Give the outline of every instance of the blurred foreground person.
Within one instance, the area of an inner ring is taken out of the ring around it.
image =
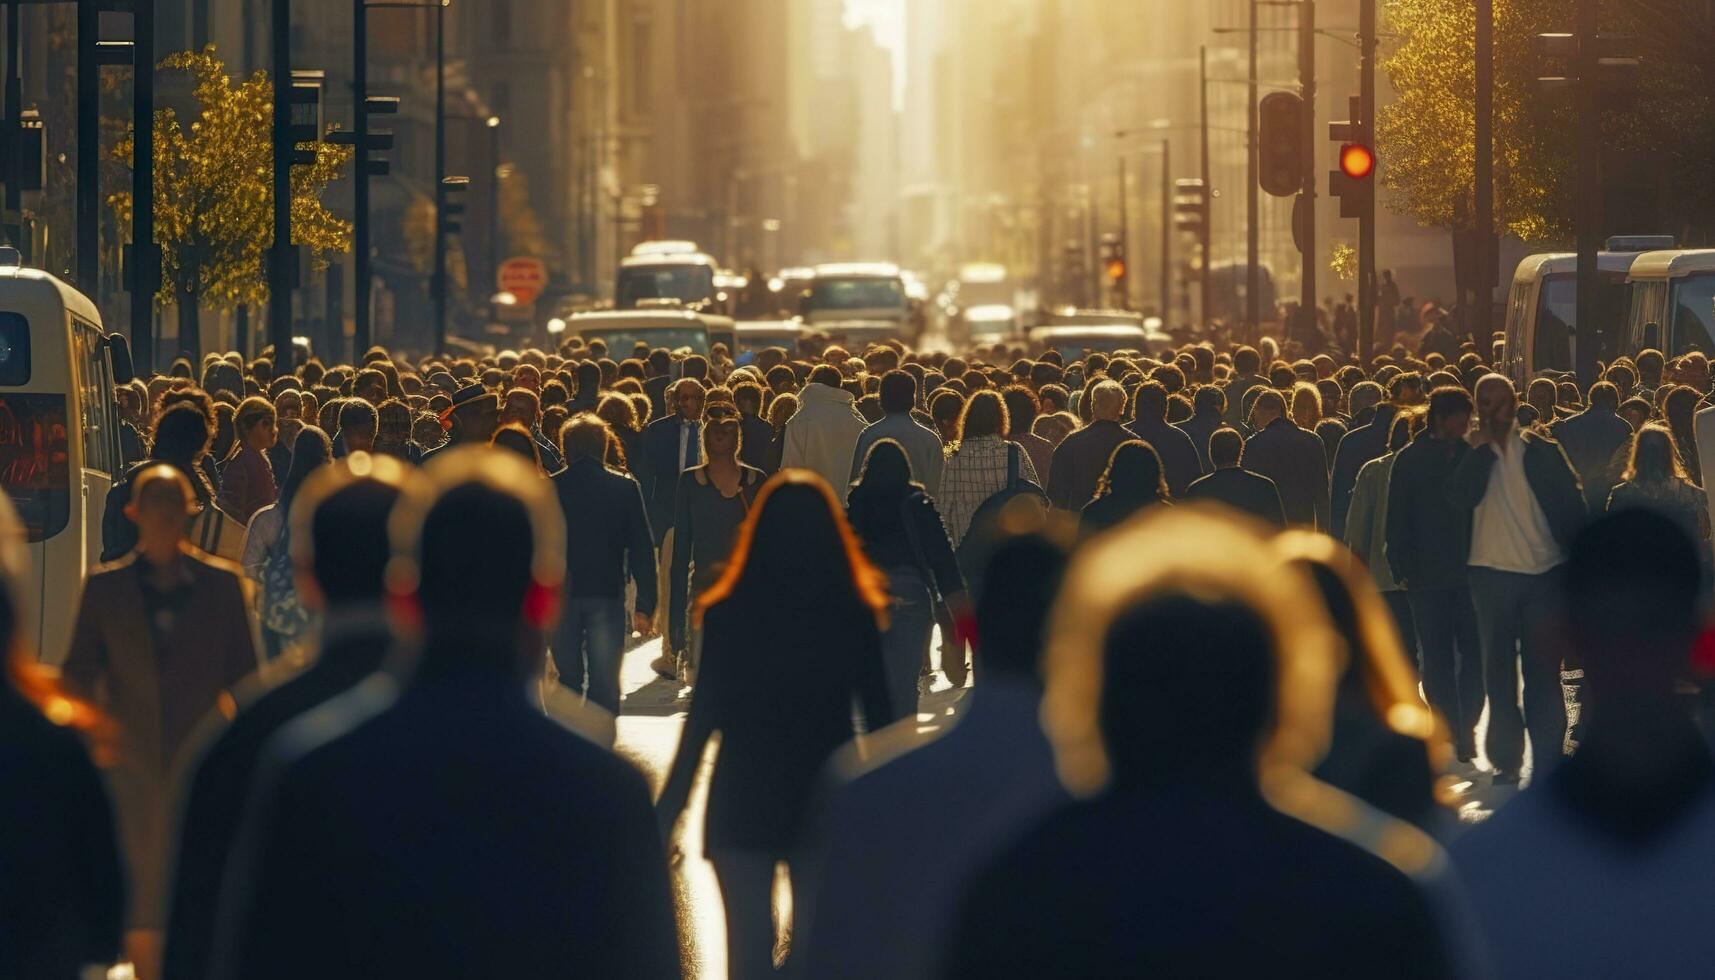
[[[344,692],[379,669],[391,643],[383,606],[385,570],[390,554],[386,523],[407,476],[407,468],[393,457],[353,453],[341,461],[308,474],[290,499],[291,555],[299,603],[321,618],[314,661],[302,673],[271,688],[258,677],[235,691],[239,714],[229,724],[224,714],[210,714],[199,734],[200,751],[181,776],[175,869],[171,886],[163,975],[170,980],[198,980],[206,976],[220,889],[263,748],[273,735],[298,716]]]
[[[1675,521],[1647,510],[1630,510],[1597,520],[1572,543],[1559,603],[1572,651],[1584,665],[1582,740],[1575,754],[1453,844],[1453,854],[1502,977],[1682,977],[1706,975],[1715,959],[1715,934],[1707,926],[1715,885],[1707,870],[1715,850],[1715,765],[1676,686],[1687,676],[1706,612],[1696,549]]]
[[[70,691],[99,705],[119,725],[118,758],[110,776],[133,886],[128,928],[140,933],[133,945],[147,976],[156,957],[156,935],[164,924],[162,900],[168,839],[169,779],[177,756],[198,723],[242,679],[260,667],[242,575],[236,565],[198,553],[184,538],[197,500],[185,474],[164,463],[139,470],[131,479],[132,500],[125,508],[139,535],[134,553],[95,570],[85,583],[63,676]]]
[[[391,517],[390,604],[397,628],[416,651],[414,674],[403,686],[381,673],[291,724],[270,743],[224,893],[212,976],[238,978],[363,977],[678,977],[678,949],[664,859],[642,777],[626,762],[545,717],[526,695],[527,684],[542,673],[542,634],[552,626],[562,589],[565,533],[552,488],[515,455],[478,446],[441,451],[413,479]]]
[[[963,711],[953,723],[930,736],[919,735],[914,717],[900,721],[858,745],[848,745],[834,757],[829,798],[814,836],[811,893],[798,908],[800,960],[793,961],[798,976],[822,979],[887,977],[896,980],[933,977],[966,879],[1043,816],[1070,800],[1055,774],[1053,754],[1038,720],[1042,691],[1038,668],[1047,619],[1065,562],[1065,550],[1045,537],[1030,535],[1008,539],[990,557],[976,609],[978,678]],[[933,828],[959,828],[953,835],[928,832]]]
[[[854,701],[871,732],[893,721],[883,664],[881,634],[889,601],[881,575],[864,556],[830,488],[812,472],[786,469],[768,481],[743,525],[729,566],[696,605],[703,632],[702,661],[683,735],[657,807],[661,826],[670,832],[685,806],[708,739],[718,731],[721,744],[708,791],[705,843],[725,904],[729,977],[744,980],[772,975],[776,939],[771,907],[776,864],[790,859],[800,844],[812,789],[830,755],[853,736]]]
[[[1418,695],[1418,675],[1407,657],[1392,617],[1357,557],[1328,536],[1289,530],[1274,540],[1277,555],[1308,573],[1320,595],[1325,610],[1349,654],[1336,685],[1332,735],[1327,753],[1312,772],[1319,779],[1429,833],[1439,833],[1452,815],[1436,798],[1439,758],[1447,753],[1433,713]],[[1350,515],[1360,517],[1363,510],[1355,503]]]
[[[1044,717],[1067,786],[1087,797],[1047,819],[970,883],[958,926],[949,934],[950,977],[1290,976],[1452,976],[1445,933],[1417,876],[1434,876],[1446,861],[1430,838],[1314,781],[1304,773],[1327,743],[1339,647],[1306,576],[1273,562],[1257,533],[1224,514],[1188,507],[1157,511],[1086,545],[1069,570],[1054,612],[1047,657]],[[1222,656],[1185,656],[1188,650],[1219,650]]]
[[[22,980],[56,980],[78,976],[86,966],[111,964],[119,958],[125,894],[113,813],[100,773],[92,762],[90,741],[108,735],[101,713],[63,693],[48,671],[38,665],[26,635],[27,611],[20,603],[28,573],[24,530],[9,499],[0,494],[0,632],[5,648],[0,653],[0,902],[0,976]]]

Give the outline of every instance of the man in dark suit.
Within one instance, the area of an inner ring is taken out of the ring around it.
[[[1244,469],[1239,465],[1245,442],[1236,430],[1224,428],[1215,431],[1210,438],[1208,452],[1214,467],[1213,472],[1193,482],[1185,494],[1186,500],[1212,500],[1253,515],[1278,526],[1286,524],[1279,492],[1272,480]]]
[[[1344,534],[1345,522],[1358,472],[1366,462],[1379,458],[1387,453],[1387,437],[1399,407],[1391,403],[1383,403],[1376,406],[1373,416],[1369,422],[1352,429],[1340,438],[1332,466],[1330,497],[1331,533],[1338,538]]]
[[[298,492],[291,517],[292,555],[298,570],[300,603],[321,617],[319,652],[305,672],[272,687],[256,677],[235,692],[241,710],[229,725],[223,713],[209,713],[193,743],[203,747],[181,779],[178,842],[168,915],[163,976],[171,980],[206,977],[220,888],[264,744],[291,720],[346,691],[380,668],[391,642],[383,607],[385,569],[390,556],[386,522],[408,471],[393,457],[365,457],[361,477],[344,461],[319,469]]]
[[[1324,444],[1318,436],[1297,426],[1287,413],[1285,399],[1277,389],[1266,389],[1255,398],[1251,414],[1253,432],[1246,444],[1241,460],[1245,468],[1272,480],[1277,487],[1288,522],[1325,530],[1329,525],[1329,485]]]
[[[672,361],[670,352],[665,349],[658,348],[649,352],[645,364],[646,377],[643,382],[644,393],[650,398],[652,409],[652,418],[659,420],[671,414],[671,408],[668,404],[667,391],[673,380],[671,375]]]
[[[1176,424],[1177,428],[1189,437],[1198,455],[1199,465],[1203,474],[1211,473],[1214,467],[1208,455],[1209,438],[1217,430],[1226,425],[1224,418],[1226,407],[1225,394],[1221,388],[1212,384],[1206,384],[1197,388],[1192,398],[1194,407],[1192,416]]]
[[[394,581],[413,585],[398,605],[411,610],[404,628],[417,662],[407,685],[379,674],[287,727],[271,742],[224,894],[212,976],[264,980],[306,977],[679,977],[679,950],[665,858],[646,782],[630,764],[546,717],[526,696],[526,683],[542,671],[541,635],[552,627],[563,586],[565,530],[553,487],[518,457],[478,446],[441,453],[417,475],[392,515]]]
[[[1092,420],[1090,424],[1066,437],[1055,450],[1047,491],[1052,506],[1058,509],[1078,512],[1092,499],[1114,449],[1135,437],[1120,424],[1126,400],[1125,390],[1116,382],[1102,381],[1091,388],[1087,395],[1090,400]]]
[[[733,386],[734,402],[740,413],[741,438],[740,463],[771,474],[771,449],[775,434],[772,426],[760,415],[762,403],[762,388],[752,381],[742,381]]]
[[[647,505],[649,520],[658,548],[672,525],[674,500],[680,473],[701,463],[700,446],[700,421],[705,394],[702,383],[689,379],[680,379],[668,391],[674,412],[650,423],[644,432],[643,459],[637,469]]]
[[[630,630],[647,633],[657,605],[656,555],[640,488],[632,477],[606,469],[602,461],[611,435],[607,424],[591,412],[570,418],[562,430],[562,447],[567,464],[553,479],[567,523],[568,572],[565,609],[551,642],[562,682],[617,717],[620,699],[619,668],[623,644]],[[628,577],[637,584],[637,601],[632,623],[625,623],[625,587]]]
[[[1618,415],[1619,391],[1614,384],[1603,380],[1591,386],[1588,395],[1588,407],[1578,414],[1555,421],[1549,430],[1559,442],[1578,473],[1589,513],[1599,514],[1605,511],[1609,494],[1617,483],[1619,474],[1611,470],[1611,464],[1622,446],[1626,445],[1633,435],[1632,427]]]
[[[1154,448],[1159,456],[1170,493],[1175,497],[1182,496],[1189,484],[1204,474],[1197,451],[1189,436],[1166,421],[1167,393],[1164,385],[1152,380],[1143,382],[1133,395],[1134,416],[1129,428],[1134,435]]]

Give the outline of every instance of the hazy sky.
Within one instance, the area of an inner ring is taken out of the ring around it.
[[[897,107],[902,98],[905,87],[906,58],[905,53],[905,0],[845,0],[848,23],[855,26],[866,25],[870,27],[881,45],[891,50],[894,70],[894,100]],[[936,0],[916,0],[916,2],[936,2]]]

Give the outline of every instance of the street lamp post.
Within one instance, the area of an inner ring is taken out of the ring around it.
[[[499,215],[501,204],[500,174],[501,166],[500,126],[502,121],[499,116],[490,116],[486,123],[489,135],[490,163],[489,173],[491,194],[488,212],[487,233],[489,277],[497,281],[500,258],[499,229]]]
[[[436,223],[434,246],[434,265],[431,286],[435,315],[435,355],[444,354],[446,337],[447,296],[446,253],[443,219],[446,202],[445,177],[445,127],[446,117],[445,94],[445,48],[444,15],[447,0],[435,5],[436,23],[435,168],[435,201]]]
[[[292,370],[292,320],[291,267],[292,259],[290,199],[290,169],[292,164],[291,41],[291,19],[290,0],[272,0],[271,9],[273,88],[273,155],[272,163],[273,215],[273,243],[268,263],[269,309],[268,336],[274,350],[274,357],[282,372]],[[139,115],[138,133],[144,129]]]

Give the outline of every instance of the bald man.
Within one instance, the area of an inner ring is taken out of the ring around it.
[[[1053,507],[1078,513],[1094,496],[1100,479],[1114,450],[1118,445],[1135,437],[1121,424],[1126,402],[1125,389],[1110,379],[1095,384],[1086,395],[1090,400],[1092,420],[1090,424],[1066,437],[1055,450],[1050,471],[1050,481],[1046,490]]]

